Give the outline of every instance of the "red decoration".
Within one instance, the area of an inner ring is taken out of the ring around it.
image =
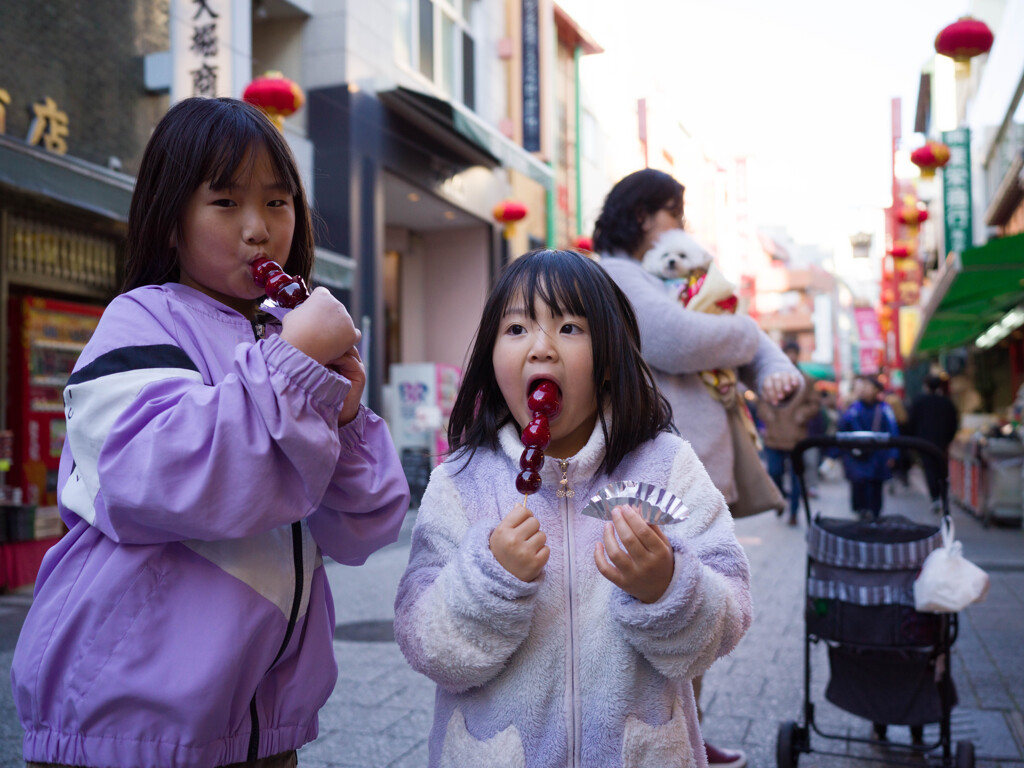
[[[928,141],[922,146],[914,150],[911,154],[910,161],[920,168],[922,177],[927,178],[933,177],[936,169],[948,163],[950,158],[950,148],[938,141]]]
[[[916,254],[916,244],[911,241],[897,241],[888,249],[887,253],[895,259],[902,259],[912,257]]]
[[[262,109],[281,131],[284,119],[294,113],[304,105],[305,95],[301,88],[294,82],[284,77],[283,73],[276,71],[269,71],[251,82],[243,91],[243,100]]]
[[[928,210],[912,206],[908,206],[901,209],[898,214],[898,218],[901,223],[910,227],[915,227],[928,219]]]
[[[514,223],[525,218],[528,213],[528,209],[525,204],[515,200],[504,200],[496,205],[493,210],[492,214],[496,221],[505,224],[504,231],[504,236],[508,238],[512,237]]]
[[[593,240],[589,237],[581,235],[574,240],[573,247],[575,250],[580,251],[593,252]]]
[[[942,29],[935,38],[935,49],[939,54],[947,56],[959,62],[967,62],[973,57],[989,51],[993,43],[993,33],[985,23],[969,16],[964,17]]]

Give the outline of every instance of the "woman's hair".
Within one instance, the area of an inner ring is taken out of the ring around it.
[[[201,185],[208,184],[215,189],[226,188],[249,171],[259,148],[266,149],[277,179],[292,197],[295,211],[295,229],[285,271],[309,281],[315,249],[311,215],[296,164],[288,146],[280,132],[260,109],[241,101],[225,98],[188,98],[174,105],[158,123],[144,151],[129,211],[125,276],[122,292],[145,285],[158,285],[179,279],[178,255],[171,240],[182,240],[182,215],[189,198]]]
[[[643,169],[626,176],[616,183],[608,194],[594,228],[594,249],[599,253],[609,253],[620,251],[632,256],[643,241],[644,235],[643,224],[648,217],[663,209],[668,209],[675,215],[682,216],[684,186],[668,174],[654,169]]]
[[[606,444],[606,452],[601,468],[610,473],[628,453],[660,432],[673,430],[671,406],[657,388],[651,371],[640,353],[641,340],[635,314],[628,299],[597,263],[571,250],[534,250],[511,262],[505,269],[486,302],[465,373],[449,422],[448,437],[451,455],[465,455],[468,461],[479,447],[497,449],[499,429],[514,420],[496,380],[492,356],[502,319],[509,307],[523,300],[530,319],[536,319],[534,301],[538,298],[556,315],[569,314],[587,318],[592,342],[594,386],[598,394],[598,413]],[[605,419],[605,409],[610,407],[611,424]]]

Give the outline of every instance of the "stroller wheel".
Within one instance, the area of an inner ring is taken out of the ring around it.
[[[790,721],[780,724],[778,731],[776,755],[778,768],[796,768],[798,764],[799,754],[805,747],[803,743],[805,735],[804,730],[798,727],[797,723]]]
[[[973,742],[969,741],[959,741],[956,743],[955,756],[955,762],[956,768],[974,768],[975,764],[975,755]]]

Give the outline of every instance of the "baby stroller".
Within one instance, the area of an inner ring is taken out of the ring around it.
[[[802,720],[782,722],[778,728],[776,751],[778,768],[796,768],[801,753],[815,753],[850,758],[850,753],[811,748],[811,736],[885,747],[884,755],[865,754],[854,757],[888,764],[918,766],[925,764],[974,768],[974,743],[960,740],[952,751],[950,719],[957,698],[950,670],[950,651],[957,635],[957,615],[920,613],[914,609],[913,583],[928,553],[942,545],[940,527],[916,523],[900,515],[884,515],[873,521],[812,516],[805,483],[799,483],[808,526],[804,650],[804,698]],[[875,740],[826,732],[815,723],[815,705],[811,700],[811,648],[820,642],[827,646],[831,676],[824,695],[831,703],[874,724]],[[815,447],[867,452],[895,448],[932,454],[944,465],[944,457],[936,447],[922,439],[871,432],[853,432],[803,439],[791,454],[796,475],[802,479],[804,471],[803,451]],[[884,740],[889,725],[910,725],[914,744]],[[939,723],[939,739],[928,744],[922,739],[924,724]],[[941,493],[942,515],[948,515],[948,499],[944,480]]]

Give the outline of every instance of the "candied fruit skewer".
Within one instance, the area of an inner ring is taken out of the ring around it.
[[[533,418],[523,430],[521,438],[525,446],[520,462],[521,471],[516,478],[516,489],[524,495],[523,502],[525,507],[529,493],[536,493],[541,487],[540,470],[543,464],[544,450],[550,444],[550,435],[549,418],[554,418],[560,411],[561,405],[558,387],[551,381],[545,380],[540,382],[530,395],[528,405]]]
[[[285,308],[293,308],[297,306],[308,298],[308,291],[302,278],[290,276],[275,262],[265,257],[260,257],[250,264],[250,273],[255,283],[264,288],[265,294],[279,305]]]

